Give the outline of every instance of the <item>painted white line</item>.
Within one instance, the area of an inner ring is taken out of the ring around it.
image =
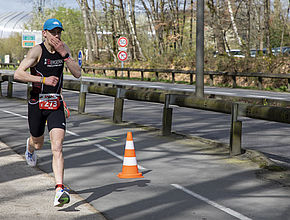
[[[105,147],[99,144],[93,144],[102,150],[121,160],[122,162],[124,159],[125,158],[121,156],[112,151]],[[142,170],[146,170],[147,169],[139,165],[137,165],[138,169]]]
[[[80,135],[77,134],[68,130],[66,130],[66,134],[67,133],[73,136],[79,137]]]
[[[123,161],[123,157],[119,155],[105,147],[99,144],[94,144],[94,146],[95,146],[106,152],[119,159]]]
[[[16,116],[27,119],[29,117],[21,115],[10,111],[4,110],[0,110],[6,113],[11,114],[15,116]]]
[[[170,184],[174,187],[181,190],[190,195],[198,199],[203,201],[208,204],[211,205],[216,208],[233,216],[241,220],[252,220],[252,219],[245,216],[229,208],[223,206],[198,194],[191,191],[183,187],[178,184]]]

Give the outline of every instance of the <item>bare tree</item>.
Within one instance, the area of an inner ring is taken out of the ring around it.
[[[238,42],[241,47],[243,46],[243,44],[239,35],[239,34],[235,20],[231,4],[231,1],[229,0],[227,0],[228,4],[228,9],[230,16],[231,21],[233,29],[234,32]]]
[[[140,45],[140,43],[138,39],[136,29],[136,25],[133,24],[134,20],[135,20],[133,16],[134,14],[134,8],[135,8],[130,0],[127,0],[127,5],[128,17],[128,21],[130,29],[130,30],[134,44],[133,46],[133,50],[135,53],[134,57],[139,57],[136,55],[136,51],[140,52],[139,53],[140,58],[144,60],[145,58],[143,54],[142,49]]]
[[[211,22],[212,28],[213,26],[214,39],[216,40],[216,44],[217,50],[219,54],[224,54],[225,52],[226,39],[225,36],[226,35],[225,30],[223,27],[223,23],[224,23],[221,18],[225,16],[220,16],[221,12],[221,9],[225,7],[224,6],[223,3],[218,0],[216,1],[212,0],[208,0],[207,4],[210,10],[210,12],[212,17]]]
[[[91,62],[93,61],[92,43],[93,37],[92,39],[89,26],[88,15],[88,4],[87,0],[76,0],[80,7],[82,12],[84,22],[85,32],[86,41],[87,45],[88,53],[88,61]]]
[[[265,30],[266,46],[268,50],[267,54],[268,53],[271,54],[270,36],[270,0],[264,0],[264,18],[265,18],[264,22]]]

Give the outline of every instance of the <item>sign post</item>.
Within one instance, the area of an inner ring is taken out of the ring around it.
[[[127,60],[128,56],[128,55],[126,51],[127,51],[128,39],[125,37],[120,37],[118,40],[119,51],[117,55],[118,58],[121,62],[121,67],[124,68],[124,66],[123,62]],[[122,71],[122,78],[123,76],[123,69]]]

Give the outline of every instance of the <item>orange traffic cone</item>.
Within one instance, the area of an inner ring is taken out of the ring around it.
[[[126,141],[124,157],[123,162],[122,172],[118,174],[118,177],[121,178],[143,178],[142,173],[139,173],[138,170],[137,163],[134,146],[132,135],[132,132],[127,132],[127,137]]]

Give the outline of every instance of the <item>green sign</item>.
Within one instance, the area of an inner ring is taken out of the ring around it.
[[[35,35],[23,35],[23,40],[26,41],[34,41],[35,39]]]

